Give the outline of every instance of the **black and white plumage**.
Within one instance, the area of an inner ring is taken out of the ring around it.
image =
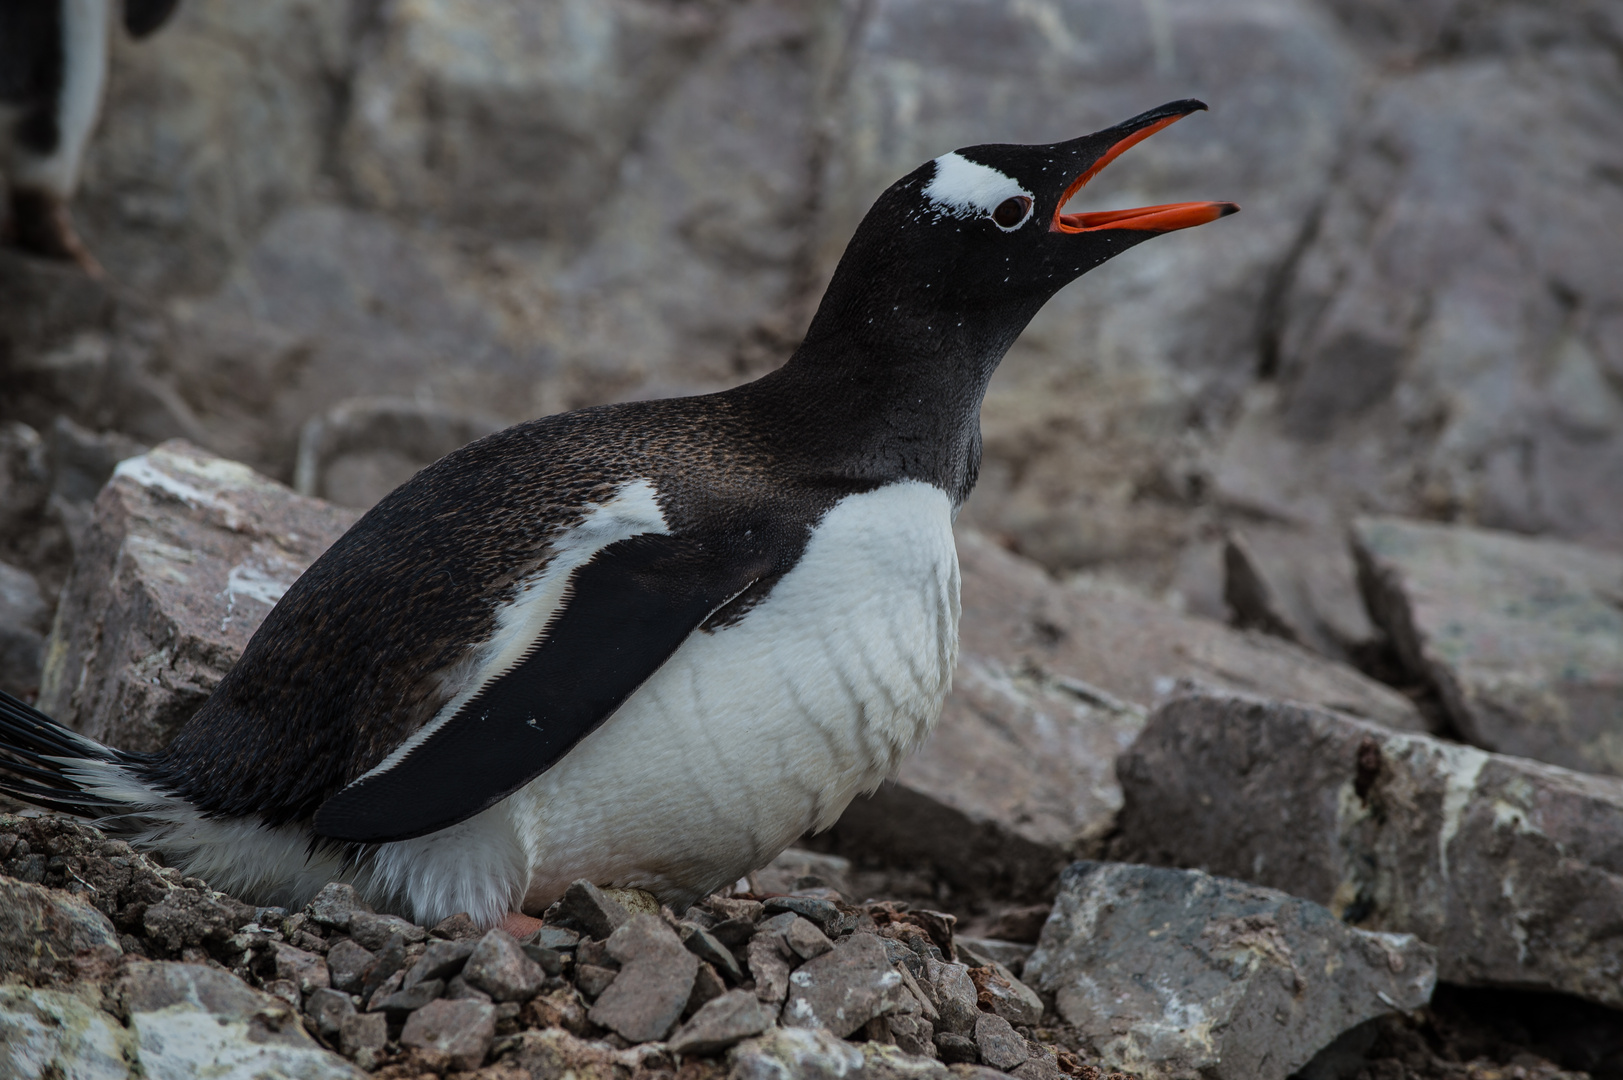
[[[74,231],[67,207],[77,185],[85,153],[99,113],[107,77],[109,34],[121,6],[124,28],[135,38],[152,33],[167,20],[179,0],[93,0],[7,0],[0,4],[0,171],[4,176],[10,204],[5,222],[17,245],[41,255],[75,260],[97,274],[100,268]]]
[[[463,910],[489,925],[513,909],[538,912],[576,878],[648,890],[679,907],[762,864],[803,833],[830,826],[855,794],[876,787],[930,731],[948,688],[957,650],[958,574],[951,525],[980,467],[979,406],[991,373],[1030,318],[1061,286],[1144,238],[1232,213],[1223,202],[1066,216],[1063,203],[1103,164],[1141,138],[1204,105],[1182,100],[1085,138],[1048,146],[974,146],[930,161],[884,193],[856,231],[802,345],[782,369],[723,394],[595,407],[522,424],[467,446],[428,467],[373,508],[291,587],[250,641],[241,660],[168,748],[152,755],[119,754],[70,733],[14,702],[0,719],[10,770],[0,790],[98,817],[215,885],[268,901],[299,903],[327,880],[348,876],[374,901],[429,921]]]

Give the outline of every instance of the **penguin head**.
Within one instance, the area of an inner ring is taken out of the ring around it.
[[[1056,291],[1096,266],[1151,237],[1216,220],[1239,210],[1232,202],[1193,202],[1105,212],[1065,213],[1065,204],[1090,180],[1128,148],[1206,105],[1193,99],[1172,102],[1095,133],[1048,145],[988,144],[961,148],[927,162],[884,192],[860,224],[824,299],[832,322],[887,322],[903,334],[927,327],[933,334],[947,316],[976,324],[1008,341]]]

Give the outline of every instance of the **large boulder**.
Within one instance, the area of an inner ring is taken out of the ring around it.
[[[1623,924],[1623,868],[1616,837],[1623,834],[1623,780],[1581,773],[1380,726],[1325,710],[1235,695],[1188,694],[1162,704],[1119,765],[1126,801],[1121,817],[1122,847],[1135,858],[1240,877],[1322,903],[1349,924],[1376,930],[1412,933],[1437,947],[1439,979],[1458,984],[1552,989],[1623,1008]]]
[[[1454,727],[1467,741],[1490,751],[1533,758],[1579,770],[1623,775],[1623,555],[1560,542],[1470,528],[1372,517],[1354,522],[1353,539],[1370,608],[1415,676],[1434,685]]]
[[[296,578],[356,519],[356,512],[301,497],[245,467],[177,441],[121,463],[96,502],[94,516],[62,598],[47,647],[39,708],[78,731],[121,749],[145,751],[164,747],[230,668],[269,609]]]
[[[1435,950],[1411,935],[1374,933],[1348,927],[1323,906],[1276,891],[1194,871],[1085,862],[1072,865],[1062,877],[1055,908],[1025,969],[1025,980],[1055,996],[1056,1007],[1106,1067],[1134,1072],[1148,1079],[1197,1077],[1215,1080],[1285,1080],[1344,1032],[1378,1015],[1423,1007],[1436,982]]]

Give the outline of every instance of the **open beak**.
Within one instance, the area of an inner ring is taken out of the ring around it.
[[[1164,233],[1207,223],[1237,212],[1240,208],[1231,202],[1195,202],[1163,205],[1123,210],[1068,214],[1062,212],[1067,202],[1104,168],[1129,148],[1193,112],[1208,108],[1202,101],[1188,99],[1161,106],[1090,138],[1106,137],[1111,140],[1103,153],[1079,176],[1073,180],[1058,201],[1050,230],[1065,233],[1085,233],[1112,230],[1131,230]]]

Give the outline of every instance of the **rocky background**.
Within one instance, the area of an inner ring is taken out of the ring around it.
[[[1623,85],[1623,6],[1613,0],[963,0],[229,3],[188,0],[160,35],[115,45],[111,85],[75,214],[109,279],[0,250],[0,685],[89,734],[135,750],[162,746],[217,682],[286,585],[370,504],[424,463],[506,422],[589,403],[723,388],[770,369],[791,351],[852,228],[878,191],[921,161],[960,144],[1064,139],[1183,95],[1213,106],[1123,157],[1083,194],[1089,208],[1226,197],[1242,216],[1147,245],[1095,271],[1051,303],[1007,358],[986,400],[984,478],[960,520],[964,654],[939,732],[897,778],[807,847],[690,912],[636,912],[584,885],[529,943],[358,912],[338,888],[304,913],[251,908],[84,829],[47,816],[0,817],[0,1076],[184,1076],[213,1061],[231,1075],[641,1077],[1096,1075],[1364,1080],[1623,1077]]]

